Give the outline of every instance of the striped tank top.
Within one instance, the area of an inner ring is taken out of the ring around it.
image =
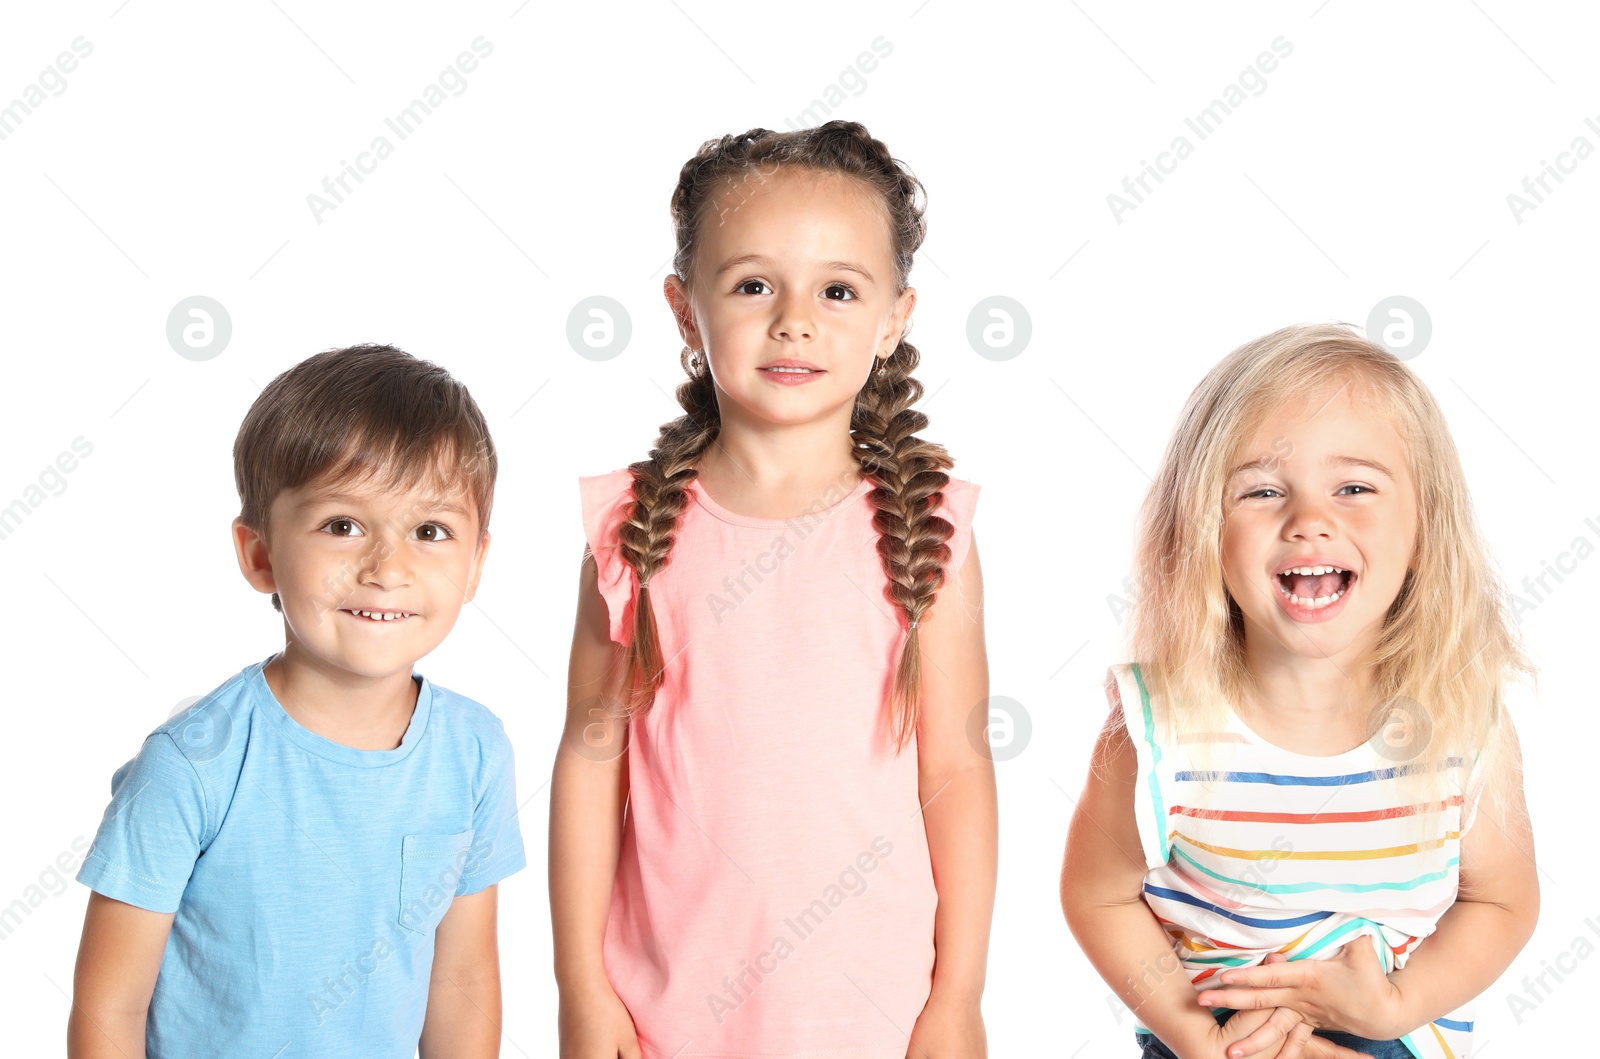
[[[1163,702],[1150,694],[1137,664],[1111,667],[1123,719],[1138,757],[1135,812],[1147,870],[1143,890],[1197,991],[1226,968],[1257,965],[1275,951],[1291,960],[1331,958],[1346,944],[1368,937],[1387,974],[1402,966],[1455,900],[1458,885],[1460,837],[1471,825],[1479,779],[1458,756],[1444,760],[1451,793],[1427,837],[1416,831],[1414,796],[1399,786],[1405,770],[1368,743],[1337,756],[1305,756],[1272,745],[1251,731],[1231,709],[1224,730],[1173,736]],[[1418,1059],[1465,1059],[1471,1046],[1471,1003],[1400,1038]]]

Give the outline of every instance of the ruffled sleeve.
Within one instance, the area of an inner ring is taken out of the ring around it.
[[[624,468],[607,474],[579,478],[583,525],[587,545],[597,564],[599,590],[608,607],[611,640],[627,645],[631,634],[631,607],[637,591],[637,578],[633,569],[621,556],[618,531],[633,500],[631,471]]]
[[[942,501],[938,514],[952,524],[954,533],[947,543],[952,553],[950,562],[946,570],[946,583],[953,581],[961,569],[969,550],[972,537],[972,520],[981,486],[968,481],[951,478],[941,491]]]

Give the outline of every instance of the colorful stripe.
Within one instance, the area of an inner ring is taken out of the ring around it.
[[[1320,921],[1331,916],[1332,912],[1316,912],[1297,917],[1284,919],[1269,919],[1246,916],[1228,910],[1220,906],[1212,904],[1190,894],[1146,883],[1143,888],[1146,893],[1206,910],[1238,923],[1251,926],[1278,928],[1297,926]]]
[[[1354,812],[1281,813],[1252,811],[1203,809],[1175,805],[1168,809],[1168,815],[1179,815],[1208,820],[1221,820],[1243,822],[1312,824],[1325,823],[1351,823],[1403,818],[1418,815],[1426,811],[1441,811],[1463,805],[1463,796],[1456,795],[1437,803],[1437,808],[1430,803]]]
[[[1450,831],[1442,838],[1419,843],[1370,849],[1342,850],[1248,850],[1219,846],[1203,842],[1179,831],[1172,831],[1169,838],[1181,838],[1190,846],[1230,858],[1258,861],[1313,860],[1372,860],[1411,855],[1427,850],[1442,848],[1448,842],[1459,839],[1459,833]]]
[[[1459,867],[1459,857],[1451,857],[1444,869],[1423,874],[1407,880],[1374,882],[1370,883],[1307,881],[1295,883],[1275,884],[1230,878],[1204,865],[1180,847],[1174,847],[1173,853],[1195,869],[1219,881],[1250,890],[1273,894],[1296,894],[1325,890],[1340,893],[1369,893],[1387,890],[1409,890],[1446,879]]]
[[[1146,742],[1152,757],[1152,766],[1148,779],[1148,783],[1153,809],[1158,822],[1165,820],[1166,814],[1163,810],[1163,801],[1158,778],[1162,756],[1161,748],[1155,737],[1153,714],[1150,698],[1139,667],[1136,663],[1131,668],[1139,693]],[[1164,828],[1158,826],[1157,833],[1161,836],[1161,851],[1164,857],[1170,856],[1170,846],[1164,835]]]
[[[1256,771],[1231,771],[1187,770],[1175,772],[1173,778],[1175,782],[1192,782],[1205,783],[1228,782],[1262,784],[1282,786],[1344,786],[1393,779],[1412,774],[1421,770],[1421,766],[1405,765],[1341,775],[1313,776],[1280,774]],[[1464,764],[1464,758],[1450,757],[1440,768],[1461,768]]]

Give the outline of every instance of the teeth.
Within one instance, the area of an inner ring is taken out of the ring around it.
[[[792,373],[812,373],[813,369],[809,369],[793,367],[771,367],[763,369],[771,372]]]
[[[355,610],[351,613],[373,620],[382,621],[390,621],[399,619],[408,616],[405,612],[376,612],[365,610]]]
[[[1279,589],[1289,602],[1297,606],[1308,609],[1319,609],[1327,606],[1338,600],[1345,593],[1346,589],[1342,588],[1332,595],[1310,599],[1304,599],[1287,590],[1282,583],[1278,582]],[[1300,573],[1300,570],[1286,572]]]
[[[1341,568],[1330,566],[1304,566],[1286,569],[1282,573],[1314,576],[1336,572],[1346,572]]]

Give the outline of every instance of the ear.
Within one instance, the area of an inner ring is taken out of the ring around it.
[[[886,327],[884,340],[891,354],[906,334],[912,313],[915,307],[917,296],[915,288],[909,287],[899,295]]]
[[[484,531],[471,563],[468,580],[464,597],[464,602],[471,602],[475,596],[481,577],[485,560],[490,546],[491,536],[488,531]]]
[[[243,576],[259,593],[270,594],[277,590],[266,541],[260,532],[244,523],[241,518],[235,518],[232,523],[232,537],[240,569]]]
[[[704,344],[694,314],[692,302],[683,280],[674,273],[666,277],[663,287],[663,291],[671,309],[682,340],[693,350],[703,349]]]

